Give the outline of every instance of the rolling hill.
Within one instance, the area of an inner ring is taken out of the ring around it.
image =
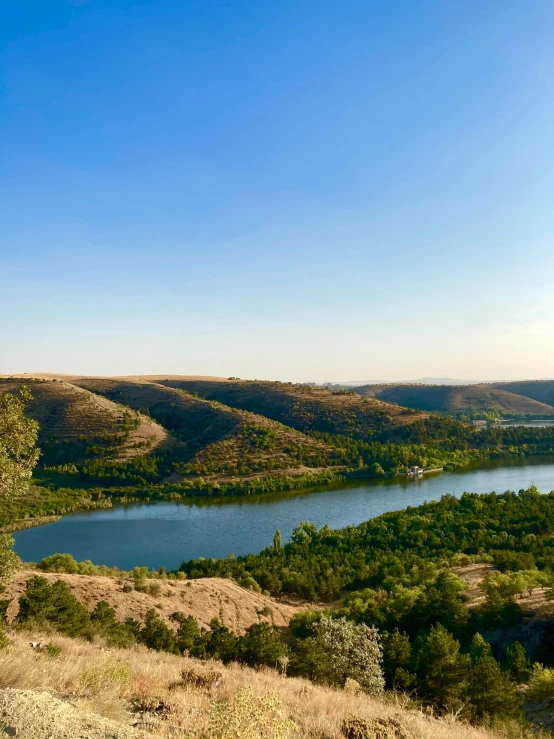
[[[45,375],[34,377],[28,375],[23,378],[0,378],[0,392],[14,390],[23,383],[30,387],[33,397],[27,413],[40,422],[41,430],[39,444],[43,452],[41,464],[49,466],[71,462],[83,466],[80,470],[87,480],[110,485],[147,482],[177,483],[200,478],[208,482],[225,482],[262,476],[293,476],[345,465],[341,452],[323,441],[306,435],[269,418],[194,396],[182,390],[142,380]],[[71,486],[79,483],[79,478],[66,476],[64,484]]]
[[[130,582],[122,577],[43,572],[39,570],[25,569],[16,573],[6,587],[2,597],[11,601],[6,615],[10,622],[17,616],[19,600],[29,579],[38,574],[52,583],[60,579],[66,583],[77,599],[91,612],[99,601],[105,601],[114,608],[120,621],[130,617],[143,623],[147,612],[155,607],[157,614],[168,626],[175,627],[175,621],[171,616],[177,611],[193,616],[203,628],[208,628],[211,620],[215,617],[237,634],[242,634],[253,624],[264,620],[282,628],[287,627],[293,616],[309,608],[309,604],[295,605],[241,587],[235,581],[225,578],[201,578],[187,581],[171,580],[147,580],[148,584],[157,585],[159,592],[155,594],[133,590],[126,592],[121,588]]]
[[[504,385],[480,384],[463,386],[441,385],[408,385],[404,384],[394,385],[367,385],[353,389],[362,396],[379,399],[389,402],[424,411],[454,414],[488,413],[495,412],[502,416],[513,415],[527,415],[546,416],[554,414],[554,407],[536,397],[526,396],[522,391],[535,383],[514,383],[509,386]],[[552,387],[552,402],[554,402],[554,381]],[[522,386],[520,392],[516,393],[515,386]],[[542,396],[548,396],[546,389]],[[540,390],[536,395],[541,395]]]
[[[497,389],[520,395],[550,406],[554,406],[554,380],[539,380],[535,381],[520,381],[504,383],[498,383],[493,386]]]
[[[181,442],[176,473],[170,479],[175,482],[187,476],[201,475],[209,479],[216,477],[220,479],[266,473],[277,474],[295,474],[340,463],[336,449],[319,440],[312,438],[272,420],[253,413],[232,408],[218,402],[198,398],[182,390],[143,380],[92,378],[74,379],[78,385],[131,408],[148,413]]]
[[[62,379],[42,379],[11,377],[2,377],[0,381],[0,393],[15,390],[24,384],[30,388],[33,398],[27,409],[28,415],[40,423],[39,444],[42,451],[42,461],[46,464],[62,463],[67,461],[78,462],[99,457],[112,459],[125,460],[171,447],[174,442],[166,430],[150,418],[68,382]]]
[[[315,431],[345,435],[366,439],[371,432],[391,430],[425,418],[426,414],[400,407],[376,398],[364,398],[350,391],[315,387],[297,384],[266,381],[229,380],[210,378],[196,378],[173,376],[151,376],[143,378],[164,386],[184,390],[206,399],[219,402],[231,407],[262,415],[303,432]]]

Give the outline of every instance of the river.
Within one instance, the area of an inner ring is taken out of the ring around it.
[[[288,539],[294,527],[304,520],[336,528],[355,525],[383,513],[437,499],[446,494],[460,495],[465,491],[481,493],[495,491],[518,490],[535,484],[542,493],[554,489],[554,459],[541,457],[507,464],[506,460],[480,468],[434,474],[424,478],[398,481],[359,481],[321,488],[313,488],[291,494],[220,500],[197,499],[183,503],[167,502],[141,503],[67,515],[57,522],[15,533],[16,550],[24,561],[36,561],[55,552],[71,553],[77,560],[91,559],[94,563],[131,569],[136,565],[175,568],[185,559],[204,557],[225,557],[232,552],[236,555],[259,551],[270,543],[277,527],[281,530],[283,541]]]

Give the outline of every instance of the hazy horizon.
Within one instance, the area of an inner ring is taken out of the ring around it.
[[[332,2],[262,4],[244,1],[184,3],[174,0],[32,0],[0,9],[3,79],[0,125],[4,165],[0,184],[1,212],[0,373],[43,371],[101,375],[170,373],[321,382],[373,376],[383,382],[430,377],[493,381],[554,377],[554,147],[551,33],[554,5],[544,0],[524,4],[412,2],[388,4],[355,0],[345,8]]]
[[[212,377],[222,379],[259,380],[266,380],[282,382],[313,383],[320,385],[326,384],[356,387],[368,384],[419,384],[460,386],[480,384],[526,381],[530,382],[549,381],[554,381],[554,377],[531,377],[497,378],[486,380],[481,379],[441,378],[433,378],[429,377],[419,378],[390,379],[386,380],[381,379],[351,380],[340,379],[326,380],[312,380],[277,377],[255,377],[246,375],[241,377],[234,375],[212,375],[204,373],[193,374],[180,372],[129,373],[116,375],[110,375],[105,373],[38,371],[25,371],[0,372],[0,377],[19,377],[26,374],[29,378],[54,376],[61,377],[132,377],[149,377],[157,375],[161,377],[181,376],[186,377]]]

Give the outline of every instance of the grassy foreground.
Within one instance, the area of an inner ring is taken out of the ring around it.
[[[492,739],[526,737],[519,726],[500,732],[466,725],[449,716],[438,719],[419,711],[406,700],[393,697],[379,699],[352,692],[317,686],[303,679],[283,677],[269,667],[256,670],[242,666],[200,661],[148,650],[143,647],[105,650],[102,646],[60,636],[25,631],[10,633],[11,645],[0,651],[0,687],[51,692],[77,708],[115,720],[123,727],[133,725],[159,737],[181,736],[211,739],[232,736],[248,739],[257,735],[250,730],[254,719],[266,716],[265,737],[281,738],[338,739],[345,736],[340,729],[346,716],[355,716],[365,719],[391,719],[400,723],[409,739]],[[51,648],[38,653],[29,646],[29,641],[50,642]],[[229,727],[236,721],[236,734],[222,733],[221,723]],[[9,715],[1,718],[9,722]]]

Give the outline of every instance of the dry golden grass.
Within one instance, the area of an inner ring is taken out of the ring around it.
[[[214,701],[233,701],[238,692],[246,686],[251,686],[254,696],[276,693],[283,707],[283,714],[300,728],[300,735],[308,739],[339,739],[341,721],[347,715],[355,715],[365,718],[391,718],[399,720],[413,739],[494,739],[502,735],[465,725],[451,717],[436,719],[391,699],[378,699],[363,695],[316,686],[302,679],[282,677],[270,669],[255,670],[235,665],[225,666],[212,662],[208,663],[151,651],[139,646],[131,650],[104,650],[99,646],[57,636],[45,637],[61,650],[58,657],[49,657],[45,652],[37,653],[29,647],[29,640],[45,638],[37,633],[11,633],[12,644],[8,649],[0,651],[0,687],[46,691],[65,698],[78,707],[127,724],[131,723],[161,737],[183,736],[194,737],[209,737],[208,728]],[[199,688],[188,684],[170,690],[172,684],[179,683],[182,669],[189,669],[199,673],[215,669],[221,671],[223,677],[217,686]]]
[[[268,622],[280,627],[286,627],[295,613],[314,607],[310,605],[294,605],[242,588],[231,580],[219,578],[204,578],[187,581],[171,580],[150,580],[146,583],[160,586],[161,594],[156,596],[137,591],[123,592],[123,584],[132,581],[108,577],[35,572],[23,569],[15,574],[1,597],[12,601],[8,611],[8,620],[14,620],[18,610],[18,598],[23,592],[28,579],[37,574],[43,576],[50,582],[60,579],[67,583],[75,597],[91,612],[100,600],[106,600],[115,610],[119,620],[131,617],[141,622],[149,609],[154,608],[161,619],[170,626],[177,627],[170,615],[178,611],[194,616],[201,626],[207,627],[213,618],[217,618],[226,626],[236,633],[241,634],[254,623]]]
[[[106,434],[113,434],[120,431],[127,415],[132,412],[106,398],[97,395],[62,378],[43,379],[27,377],[24,379],[13,377],[0,378],[0,392],[15,390],[25,383],[30,389],[34,398],[28,406],[28,415],[38,421],[40,425],[39,444],[53,439],[65,442],[71,441],[80,443],[84,440],[91,442],[96,438]],[[132,420],[139,422],[131,431],[128,438],[112,450],[111,458],[127,459],[172,445],[174,441],[164,428],[146,416],[135,412]]]
[[[453,572],[457,575],[468,585],[468,589],[464,593],[466,603],[469,608],[476,608],[482,604],[485,600],[485,596],[483,592],[479,587],[479,583],[486,577],[498,571],[491,564],[485,563],[477,563],[466,566],[453,568]],[[547,588],[535,588],[531,595],[524,594],[523,597],[517,599],[517,602],[524,611],[542,616],[547,615],[551,615],[554,611],[554,602],[546,599]]]

